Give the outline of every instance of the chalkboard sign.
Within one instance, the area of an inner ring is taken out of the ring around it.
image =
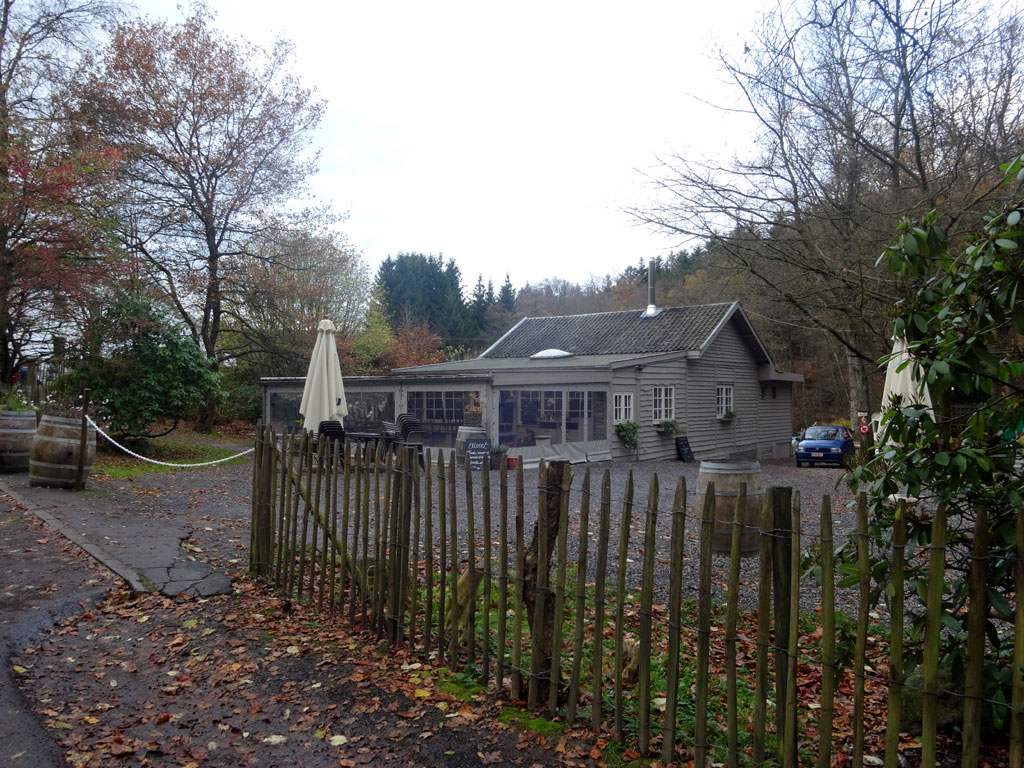
[[[680,460],[686,462],[691,462],[695,460],[690,447],[687,436],[677,436],[675,439],[677,451],[677,455]]]
[[[482,470],[485,460],[489,460],[489,456],[491,448],[491,440],[486,437],[467,437],[465,445],[466,447],[466,453],[469,457],[470,466],[471,470]]]

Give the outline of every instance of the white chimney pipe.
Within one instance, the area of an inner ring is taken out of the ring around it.
[[[648,303],[645,314],[647,316],[653,316],[658,314],[655,299],[656,292],[655,287],[656,274],[655,261],[653,258],[649,260],[648,273]]]

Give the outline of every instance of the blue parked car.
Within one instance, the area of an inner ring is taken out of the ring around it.
[[[796,446],[795,452],[796,464],[799,468],[806,464],[831,464],[837,466],[845,466],[856,449],[852,432],[849,428],[837,425],[816,425],[806,429]]]

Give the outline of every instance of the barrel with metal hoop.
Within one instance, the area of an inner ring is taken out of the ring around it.
[[[28,471],[32,439],[36,429],[36,415],[34,411],[6,411],[0,411],[0,473],[15,473]]]
[[[32,442],[29,464],[29,482],[31,486],[66,488],[74,488],[77,476],[81,444],[81,419],[43,414]],[[96,449],[96,434],[94,426],[88,425],[83,481],[91,469]]]
[[[760,464],[756,461],[702,461],[699,468],[697,491],[699,501],[698,516],[703,508],[703,498],[706,494],[709,483],[713,483],[716,506],[714,533],[712,539],[712,551],[718,554],[729,554],[731,550],[732,530],[741,484],[746,483],[747,499],[744,511],[740,520],[743,526],[740,538],[740,551],[742,556],[754,556],[759,550],[759,527],[764,498],[764,490]]]

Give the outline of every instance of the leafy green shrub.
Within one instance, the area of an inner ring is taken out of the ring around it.
[[[907,519],[905,583],[922,599],[910,607],[911,623],[906,646],[907,674],[922,660],[922,638],[926,622],[923,606],[928,580],[928,558],[922,555],[932,546],[935,505],[947,508],[945,581],[942,599],[942,662],[961,686],[967,659],[967,631],[964,618],[972,564],[971,550],[979,520],[986,521],[980,532],[986,537],[986,578],[984,696],[992,705],[994,727],[1002,727],[1010,694],[1016,522],[1017,511],[1024,502],[1024,447],[1020,439],[1024,429],[1024,360],[1018,340],[1024,332],[1024,305],[1019,299],[1024,263],[1024,203],[1018,183],[1024,180],[1024,154],[1003,167],[1009,183],[1018,184],[1001,209],[990,211],[962,249],[949,244],[933,212],[919,224],[905,220],[881,260],[899,283],[901,299],[893,305],[895,335],[906,342],[915,378],[928,386],[935,410],[917,402],[883,403],[883,441],[870,459],[849,474],[852,487],[867,494],[870,510],[869,537],[891,541],[896,496],[920,500]],[[873,597],[891,593],[889,546],[872,546]],[[838,567],[846,576],[840,587],[856,582],[856,542],[851,540]],[[972,403],[970,416],[952,419],[952,403]]]
[[[240,420],[254,423],[260,419],[262,414],[262,390],[259,382],[249,382],[229,381],[224,383],[222,399],[218,409],[219,420],[226,421],[236,421]]]
[[[32,411],[36,409],[28,401],[20,390],[14,387],[5,387],[0,390],[0,410],[7,411]]]
[[[639,434],[640,426],[638,422],[632,421],[628,421],[615,424],[615,431],[616,435],[625,447],[635,452],[639,447]]]
[[[88,332],[82,348],[93,350],[55,383],[55,390],[72,396],[90,387],[95,411],[115,435],[122,437],[154,437],[149,428],[168,419],[174,422],[168,432],[193,409],[204,403],[209,395],[218,393],[218,376],[211,371],[209,362],[193,340],[172,321],[155,302],[139,294],[123,293],[115,297]]]

